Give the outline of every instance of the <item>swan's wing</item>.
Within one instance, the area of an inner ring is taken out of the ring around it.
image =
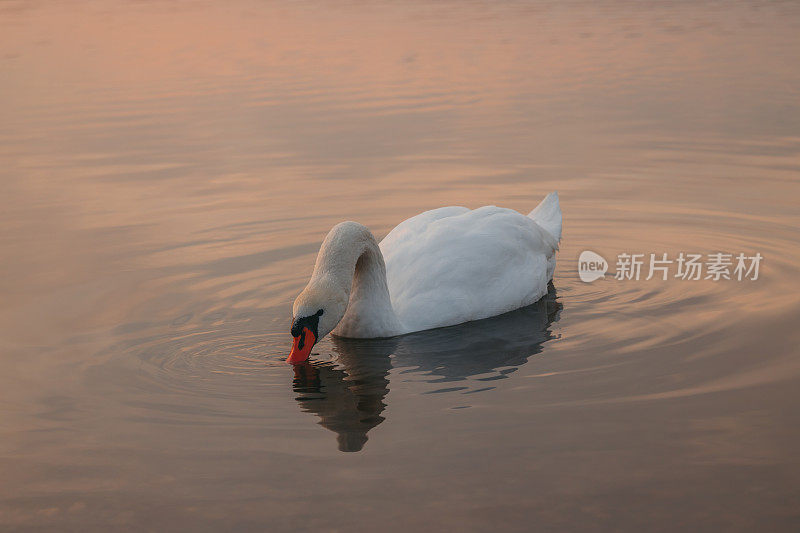
[[[466,207],[456,206],[448,206],[426,211],[408,219],[402,222],[390,231],[379,244],[383,253],[385,254],[384,248],[394,249],[408,242],[415,242],[423,236],[430,225],[435,222],[445,218],[461,215],[472,211]]]
[[[561,240],[562,226],[562,215],[559,203],[559,198],[557,192],[551,192],[541,201],[539,205],[530,212],[528,216],[549,232],[555,238],[557,242]]]
[[[489,206],[471,211],[462,207],[449,207],[423,213],[404,222],[394,229],[380,244],[387,268],[387,280],[394,309],[409,332],[461,323],[496,315],[533,303],[546,293],[548,277],[548,259],[553,258],[557,244],[554,238],[533,220],[512,210]]]

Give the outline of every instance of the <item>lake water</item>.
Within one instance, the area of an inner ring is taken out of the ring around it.
[[[792,2],[230,2],[5,2],[0,3],[0,521],[3,530],[36,531],[318,531],[743,530],[796,531],[800,525],[800,233],[800,5]],[[350,218],[369,226],[379,238],[407,217],[442,205],[499,205],[527,212],[550,190],[559,190],[564,217],[563,239],[551,294],[534,306],[494,319],[387,340],[357,341],[326,338],[316,347],[313,366],[287,366],[292,301],[308,280],[320,242],[333,224]],[[619,281],[612,276],[619,253],[762,254],[758,280],[684,280],[679,278]],[[592,249],[611,263],[609,276],[589,284],[578,279],[578,255]]]

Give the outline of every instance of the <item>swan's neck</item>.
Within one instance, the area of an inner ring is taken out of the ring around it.
[[[400,331],[401,326],[392,307],[387,284],[385,263],[377,241],[369,230],[362,225],[354,222],[344,222],[334,227],[329,233],[321,247],[312,277],[312,283],[319,280],[343,293],[348,303],[344,316],[333,331],[334,334],[347,337],[377,337],[397,335]]]

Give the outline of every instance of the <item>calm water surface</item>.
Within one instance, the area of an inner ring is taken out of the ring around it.
[[[0,520],[3,530],[147,531],[294,530],[330,531],[641,530],[787,530],[800,528],[800,285],[797,266],[800,261],[800,8],[794,2],[459,2],[133,3],[7,1],[0,3]],[[288,367],[290,304],[309,278],[318,245],[331,225],[348,218],[367,224],[380,238],[404,218],[441,205],[500,205],[527,212],[551,189],[561,192],[565,233],[551,294],[532,307],[481,322],[387,340],[357,341],[325,338],[312,366]],[[618,253],[760,253],[765,257],[757,281],[579,281],[576,257],[587,248],[614,261]]]

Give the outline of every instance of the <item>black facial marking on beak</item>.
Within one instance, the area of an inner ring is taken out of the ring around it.
[[[298,346],[301,350],[304,346],[305,340],[305,333],[304,328],[306,328],[312,332],[315,339],[319,339],[318,332],[319,317],[323,315],[323,310],[319,309],[315,314],[308,316],[294,319],[291,328],[291,335],[294,337],[300,337]]]

